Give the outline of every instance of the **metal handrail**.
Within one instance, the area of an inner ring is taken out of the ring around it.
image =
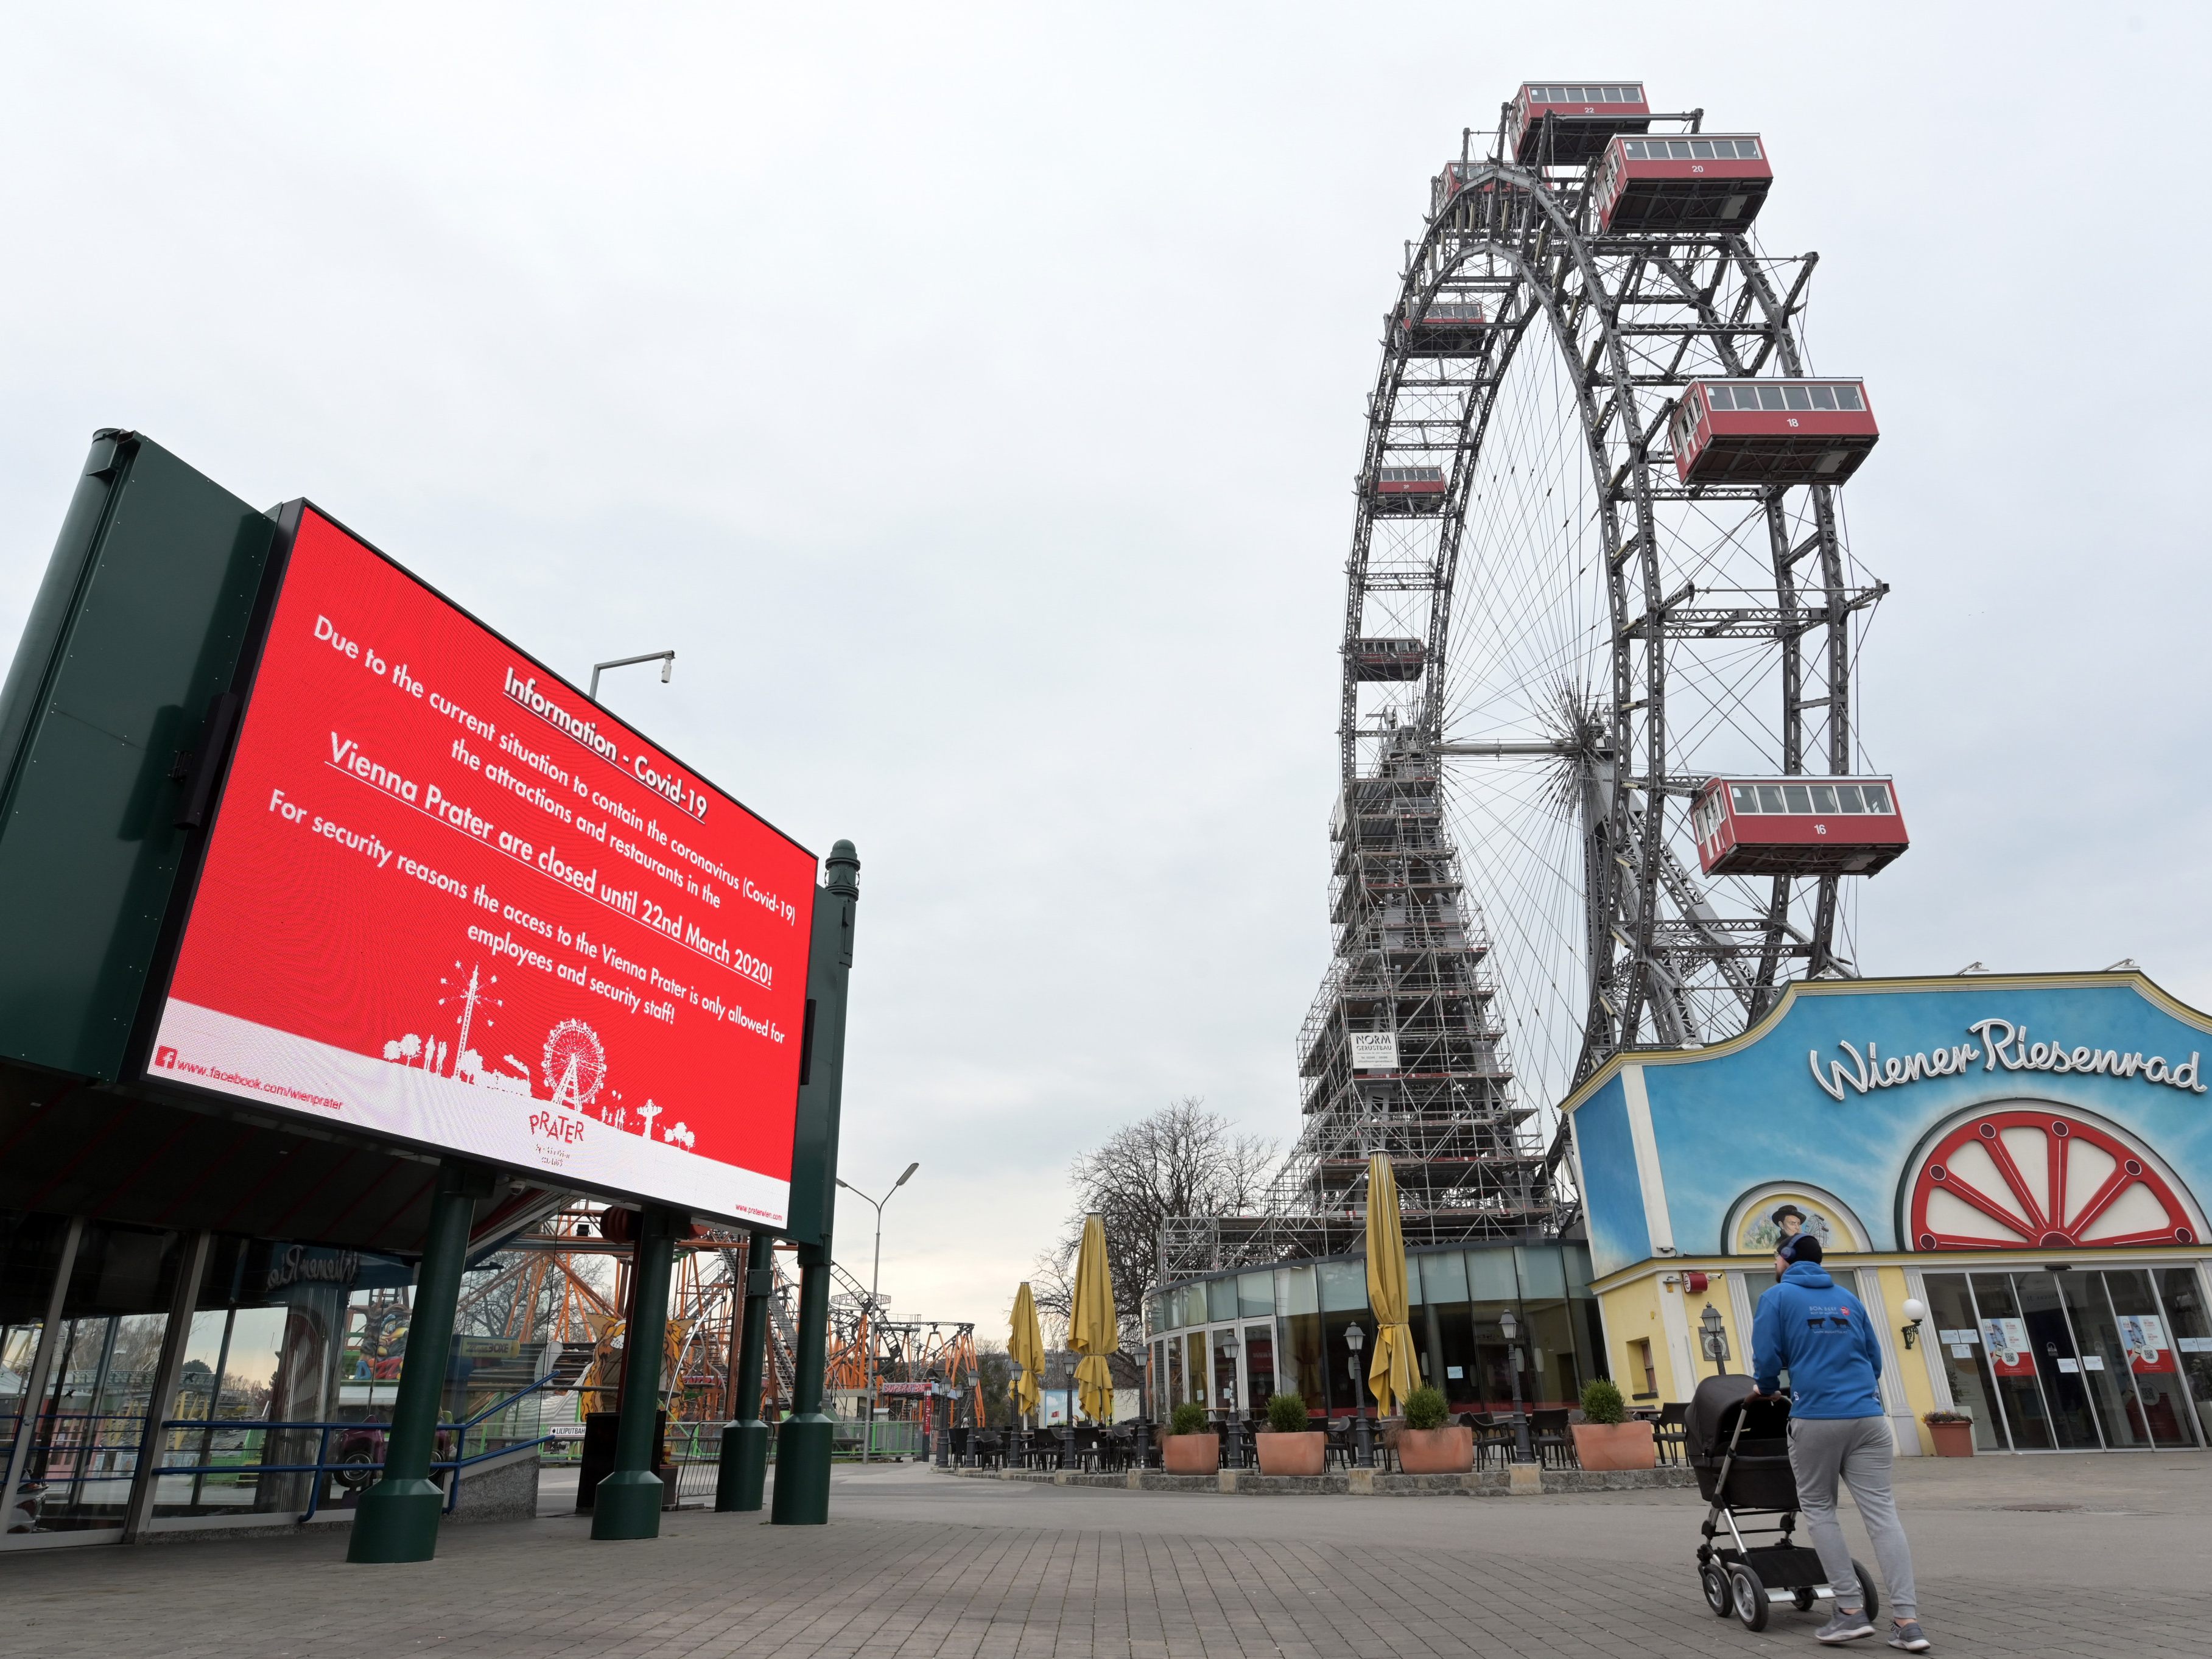
[[[390,1424],[373,1419],[343,1421],[229,1419],[231,1431],[319,1431],[317,1455],[313,1463],[161,1465],[155,1473],[159,1476],[235,1473],[249,1468],[258,1474],[302,1473],[321,1474],[340,1468],[382,1471],[384,1461],[334,1465],[327,1460],[331,1433],[389,1427]],[[475,1464],[548,1443],[554,1437],[547,1435],[471,1455],[431,1461],[431,1470],[453,1470],[456,1475],[447,1482],[441,1512],[453,1513],[460,1488],[457,1472]],[[465,1449],[467,1432],[548,1385],[554,1378],[551,1373],[463,1421],[437,1423],[434,1433],[453,1433],[457,1452]],[[162,1419],[156,1429],[210,1430],[224,1425],[225,1419]],[[303,1526],[318,1513],[325,1482],[318,1479],[311,1486],[308,1504],[297,1520]]]

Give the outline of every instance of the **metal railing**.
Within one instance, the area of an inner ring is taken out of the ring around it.
[[[317,1477],[310,1484],[307,1504],[298,1518],[301,1525],[313,1519],[330,1483],[325,1475],[381,1473],[384,1460],[349,1457],[333,1462],[329,1455],[332,1434],[388,1433],[389,1424],[372,1421],[234,1421],[226,1426],[272,1436],[288,1431],[318,1433],[317,1452],[313,1462],[271,1463],[266,1462],[160,1465],[155,1477],[229,1475],[310,1474]],[[461,1469],[547,1443],[550,1435],[514,1439],[494,1448],[488,1445],[472,1455],[467,1452],[469,1433],[541,1390],[554,1379],[550,1375],[462,1421],[438,1423],[436,1434],[453,1437],[453,1456],[432,1460],[432,1472],[449,1472],[441,1512],[451,1515],[457,1506]],[[222,1419],[166,1419],[157,1426],[163,1431],[199,1431],[209,1436],[225,1426]],[[480,1444],[489,1440],[489,1433],[480,1436]]]

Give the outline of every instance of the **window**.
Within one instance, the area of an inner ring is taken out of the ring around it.
[[[1760,408],[1764,410],[1783,410],[1786,406],[1782,387],[1768,385],[1758,387]]]
[[[1838,785],[1837,789],[1842,812],[1848,814],[1862,814],[1864,810],[1861,803],[1861,793],[1856,785]]]
[[[1802,785],[1788,785],[1784,787],[1784,795],[1790,811],[1793,813],[1809,813],[1812,810],[1808,788]]]
[[[1791,385],[1782,388],[1788,408],[1792,410],[1802,411],[1811,410],[1812,404],[1808,388],[1802,386]]]
[[[1668,140],[1670,159],[1686,160],[1692,158],[1689,140]]]
[[[1705,387],[1707,399],[1711,407],[1716,410],[1729,410],[1733,409],[1734,404],[1729,388],[1725,386],[1715,385]]]
[[[1652,1344],[1649,1339],[1637,1339],[1629,1343],[1633,1376],[1641,1380],[1642,1388],[1636,1398],[1648,1400],[1658,1398],[1659,1391],[1653,1357]]]
[[[1824,386],[1816,386],[1808,388],[1812,406],[1816,410],[1832,410],[1836,406],[1834,388]]]
[[[1886,790],[1881,785],[1863,784],[1860,788],[1867,812],[1888,815],[1893,811]]]
[[[1735,141],[1735,154],[1740,159],[1755,160],[1760,158],[1759,144],[1754,140],[1739,139]]]
[[[1778,814],[1785,811],[1781,788],[1771,785],[1757,786],[1759,800],[1759,811],[1763,813]]]
[[[1838,385],[1835,389],[1838,408],[1844,410],[1859,411],[1863,410],[1864,406],[1857,387],[1850,385]]]
[[[1819,814],[1833,814],[1838,811],[1835,789],[1831,785],[1811,785],[1813,810]]]
[[[1735,784],[1729,786],[1734,810],[1738,812],[1756,812],[1759,809],[1753,787],[1745,784]]]
[[[1714,159],[1715,149],[1713,143],[1708,140],[1692,140],[1691,144],[1692,156],[1696,159]]]

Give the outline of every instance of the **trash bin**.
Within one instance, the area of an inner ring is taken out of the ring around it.
[[[592,1412],[586,1414],[584,1437],[580,1454],[576,1504],[577,1512],[589,1512],[593,1509],[596,1486],[615,1469],[619,1412]],[[654,1470],[665,1485],[664,1507],[673,1507],[678,1472],[667,1458],[665,1445],[666,1412],[657,1413],[653,1462]]]

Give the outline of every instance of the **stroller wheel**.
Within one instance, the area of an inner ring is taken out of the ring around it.
[[[1714,1564],[1708,1564],[1700,1570],[1700,1577],[1705,1596],[1711,1611],[1718,1617],[1727,1618],[1732,1611],[1731,1594],[1726,1577],[1720,1566]]]
[[[1793,1604],[1799,1612],[1810,1612],[1814,1607],[1818,1598],[1813,1589],[1800,1588],[1793,1593]]]
[[[1763,1631],[1767,1626],[1770,1609],[1765,1586],[1754,1571],[1746,1565],[1736,1563],[1729,1567],[1729,1578],[1734,1612],[1747,1629],[1754,1632]]]
[[[1854,1559],[1852,1562],[1853,1570],[1859,1583],[1864,1602],[1864,1613],[1869,1623],[1879,1620],[1881,1609],[1881,1594],[1875,1581],[1863,1565]]]

